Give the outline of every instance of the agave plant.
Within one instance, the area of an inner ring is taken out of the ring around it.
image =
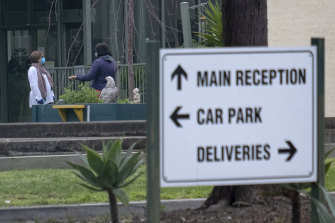
[[[216,0],[213,5],[212,1],[208,1],[208,7],[205,7],[204,12],[202,13],[200,18],[201,22],[201,32],[196,32],[196,34],[200,37],[201,43],[202,46],[208,47],[223,46],[223,35],[222,16],[222,12],[218,0]]]
[[[321,200],[316,199],[312,195],[307,189],[309,189],[311,184],[305,183],[301,183],[299,184],[284,184],[283,186],[287,189],[289,197],[290,197],[292,205],[292,222],[300,222],[300,209],[299,194],[301,193],[305,194],[309,197],[316,208],[318,214],[319,222],[326,223],[330,223],[334,222],[335,218],[335,199],[331,197],[331,195],[323,185],[315,184],[317,189],[322,196]],[[324,154],[325,162],[325,174],[327,173],[330,167],[335,161],[335,160],[326,160],[332,152],[335,151],[335,148],[333,148]]]
[[[110,208],[110,217],[113,223],[118,223],[117,198],[125,205],[128,205],[129,199],[127,195],[121,188],[125,187],[135,181],[142,173],[135,176],[133,176],[137,169],[143,162],[142,153],[140,152],[133,154],[134,144],[129,148],[124,156],[121,155],[122,151],[122,140],[118,140],[114,143],[110,140],[105,146],[104,142],[102,148],[103,151],[101,155],[87,146],[82,145],[87,154],[87,157],[79,153],[78,153],[86,164],[86,166],[79,165],[69,162],[67,163],[75,170],[74,174],[84,181],[81,185],[89,189],[96,191],[105,191],[108,193]]]

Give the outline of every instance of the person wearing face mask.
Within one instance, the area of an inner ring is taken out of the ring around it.
[[[69,79],[74,79],[82,81],[92,81],[92,87],[98,91],[99,93],[98,97],[99,97],[101,90],[106,87],[106,77],[110,76],[116,81],[117,64],[114,60],[112,56],[112,54],[107,44],[103,43],[100,43],[96,45],[95,50],[95,55],[97,59],[93,62],[92,66],[88,74],[84,74],[75,76],[70,76]]]
[[[38,51],[33,51],[30,56],[31,64],[32,62],[31,66],[28,71],[28,79],[30,84],[30,88],[29,107],[32,107],[32,105],[41,104],[45,104],[54,103],[55,97],[54,99],[54,94],[52,90],[53,85],[53,81],[51,76],[44,66],[46,60],[42,52]]]

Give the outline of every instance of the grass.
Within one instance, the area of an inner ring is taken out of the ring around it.
[[[58,204],[90,203],[103,202],[108,202],[107,194],[104,192],[93,192],[77,184],[82,182],[72,172],[72,170],[48,169],[39,169],[37,170],[20,170],[0,172],[0,207],[17,206],[47,205]],[[202,198],[207,197],[213,187],[183,187],[181,188],[161,188],[161,199],[175,199]],[[145,173],[132,184],[125,188],[125,190],[129,196],[131,201],[142,201],[146,199],[146,175]],[[145,171],[145,165],[138,170],[139,171]]]
[[[39,169],[37,170],[21,170],[0,172],[0,207],[17,206],[47,205],[85,203],[108,202],[106,192],[93,192],[79,185],[80,181],[72,172],[72,170],[48,169]],[[176,199],[199,198],[206,198],[211,191],[213,187],[180,187],[176,188],[161,188],[161,199]],[[141,201],[146,199],[146,172],[132,184],[125,188],[129,196],[131,201]],[[326,175],[326,187],[328,191],[335,191],[335,163],[333,163]],[[143,166],[137,171],[145,171],[145,166]]]

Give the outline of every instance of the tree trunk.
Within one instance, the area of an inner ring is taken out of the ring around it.
[[[111,190],[106,191],[108,192],[109,201],[110,211],[110,218],[112,223],[119,223],[118,214],[117,201],[115,196]]]
[[[267,33],[267,0],[223,0],[222,4],[223,34],[224,46],[267,46],[268,42]],[[233,187],[215,186],[213,190],[205,202],[202,208],[206,208],[213,204],[220,202],[224,202],[224,204],[229,205],[241,202],[253,203],[259,199],[264,193],[268,193],[278,189],[272,185],[261,185],[257,186],[235,186]]]
[[[133,101],[134,78],[133,65],[133,43],[134,23],[134,0],[128,0],[128,51],[127,55],[128,69],[128,95],[130,100]]]

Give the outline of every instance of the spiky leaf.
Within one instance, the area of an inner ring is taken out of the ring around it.
[[[108,160],[112,160],[116,163],[117,167],[120,163],[122,148],[122,140],[116,140],[116,142],[113,142],[115,143],[111,145],[108,149],[109,149],[107,157]]]
[[[124,204],[122,205],[128,206],[129,202],[129,199],[126,193],[123,191],[119,189],[112,189],[112,191],[117,198]]]
[[[333,217],[335,217],[335,202],[334,198],[332,198],[329,192],[321,185],[317,184],[318,188],[322,191],[324,197],[328,204],[329,210],[330,210]]]
[[[96,178],[93,172],[87,168],[80,165],[75,164],[70,162],[67,162],[69,166],[70,165],[73,168],[79,171],[79,172],[85,181],[95,186],[97,186]]]
[[[100,155],[95,151],[88,147],[84,145],[82,145],[85,150],[87,154],[87,158],[90,168],[92,168],[97,175],[102,175],[104,170],[104,163]]]
[[[315,199],[316,198],[311,197],[311,201],[312,201],[316,208],[317,214],[318,212],[319,222],[326,223],[332,223],[334,222],[331,216],[328,211],[327,207],[321,202],[320,201]]]
[[[135,147],[136,143],[133,143],[128,149],[125,155],[125,156],[122,157],[120,163],[120,169],[124,169],[123,168],[126,162],[128,162],[128,161],[131,157],[133,151]]]

